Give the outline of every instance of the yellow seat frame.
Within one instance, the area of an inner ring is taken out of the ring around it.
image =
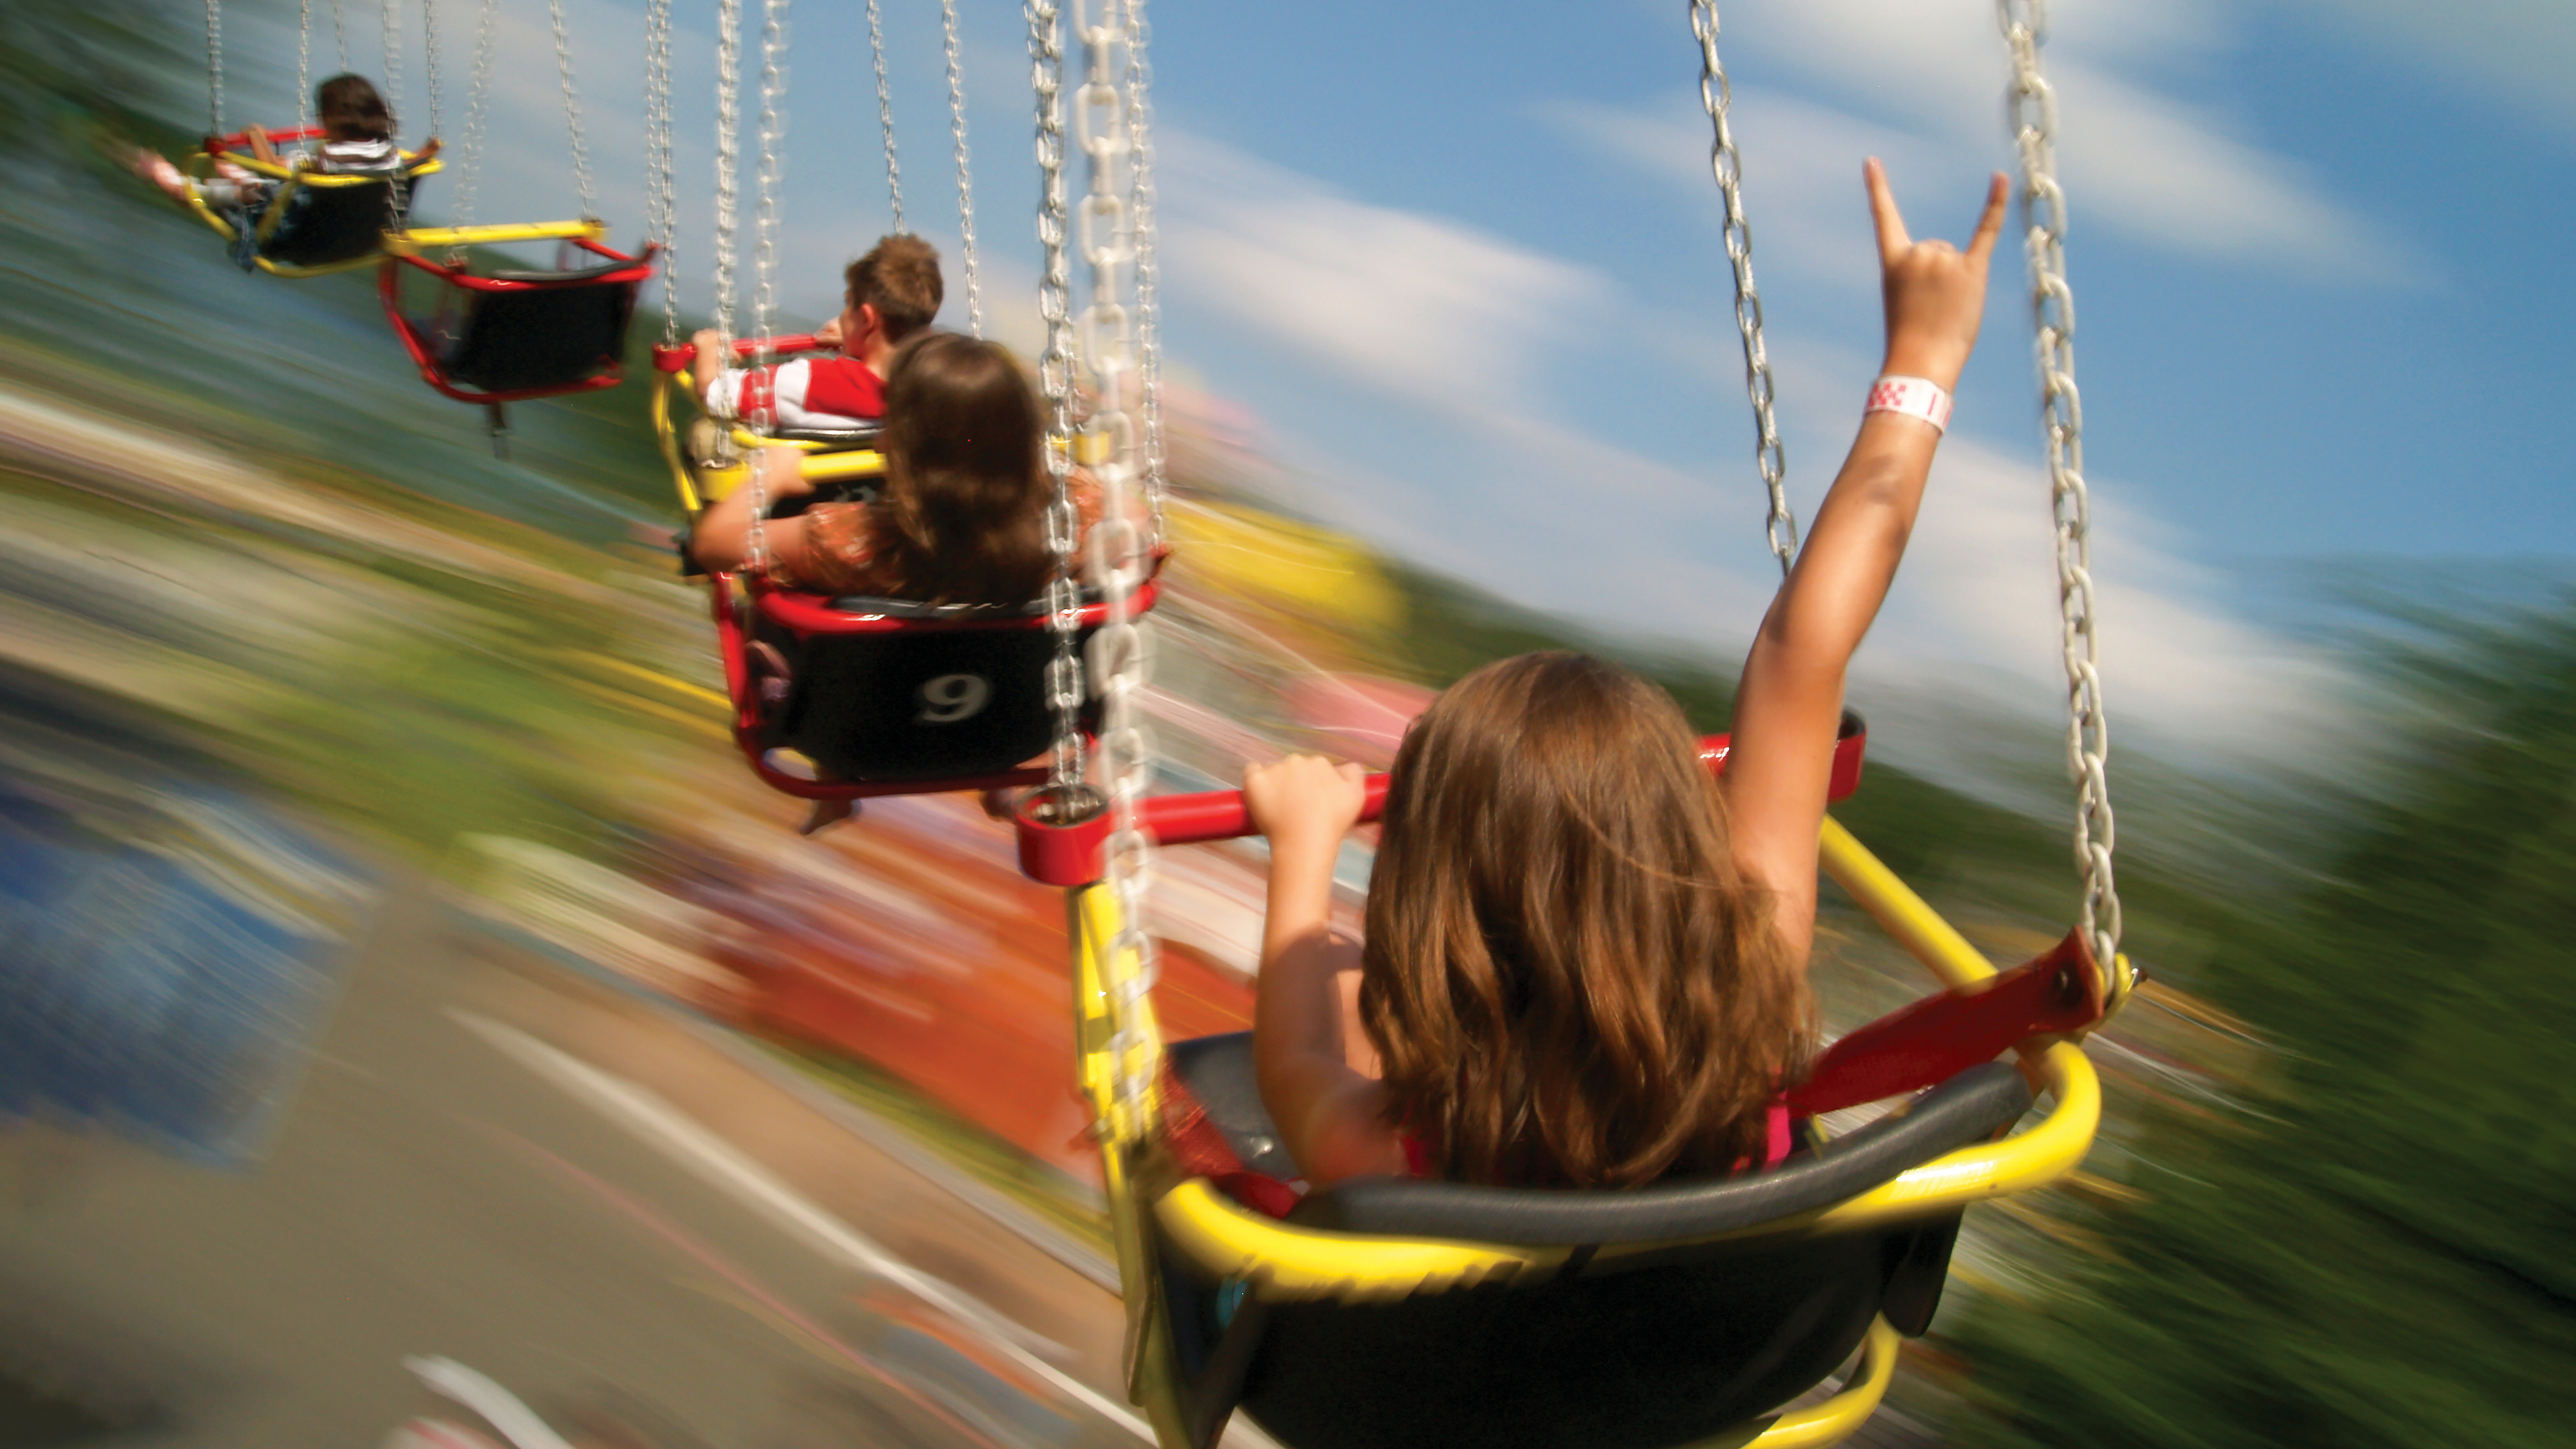
[[[657,373],[650,409],[657,440],[683,506],[691,517],[739,488],[748,477],[749,461],[763,446],[791,446],[809,455],[802,464],[805,478],[819,484],[882,476],[886,468],[882,453],[874,449],[829,449],[821,443],[764,438],[736,424],[727,429],[738,459],[730,464],[704,466],[690,456],[680,437],[673,402],[675,392],[695,400],[699,391],[690,370]]]
[[[384,184],[387,178],[380,175],[324,173],[289,164],[267,162],[244,153],[225,151],[219,157],[255,174],[280,183],[280,188],[262,210],[256,222],[260,239],[265,240],[280,222],[293,189],[300,187],[331,188]],[[356,258],[309,267],[277,262],[263,256],[254,258],[255,266],[272,276],[302,279],[378,265],[382,258],[382,250]],[[190,209],[228,242],[238,240],[238,229],[191,187],[186,198]],[[182,168],[191,178],[202,181],[212,176],[218,153],[198,152],[188,157]],[[435,158],[421,159],[417,152],[404,152],[408,181],[442,171],[444,164]]]
[[[1545,1278],[1564,1264],[1573,1248],[1333,1233],[1292,1225],[1240,1207],[1203,1179],[1185,1176],[1158,1150],[1159,1104],[1152,1092],[1132,1103],[1119,1097],[1118,1080],[1160,1082],[1162,1048],[1149,1000],[1133,1006],[1123,1064],[1112,1058],[1117,1033],[1104,950],[1121,935],[1118,906],[1110,892],[1097,884],[1068,893],[1080,1082],[1102,1144],[1104,1183],[1127,1308],[1126,1344],[1130,1398],[1146,1411],[1165,1449],[1191,1449],[1170,1326],[1157,1311],[1155,1242],[1166,1242],[1210,1273],[1245,1282],[1263,1299],[1389,1299],[1497,1278]],[[1975,1202],[2032,1191],[2061,1180],[2083,1162],[2098,1129],[2102,1107],[2098,1078],[2078,1045],[2059,1040],[2025,1054],[2024,1068],[2055,1097],[2055,1109],[2037,1126],[2002,1140],[1959,1149],[1840,1203],[1720,1236],[1731,1239],[1834,1234],[1956,1212]],[[1820,841],[1823,870],[1951,989],[1969,989],[1996,973],[1993,965],[1837,822],[1827,818]],[[1796,1449],[1835,1443],[1855,1432],[1878,1405],[1892,1376],[1899,1336],[1882,1317],[1867,1332],[1859,1370],[1826,1402],[1740,1427],[1705,1444]],[[2126,997],[2132,977],[2124,957],[2114,969],[2114,1006]],[[1676,1245],[1604,1246],[1595,1261]]]

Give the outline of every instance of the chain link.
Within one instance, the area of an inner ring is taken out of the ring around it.
[[[398,0],[380,0],[380,22],[384,52],[385,82],[383,92],[398,135],[402,117],[401,88],[400,16]]]
[[[1074,341],[1069,301],[1070,275],[1064,151],[1060,9],[1055,0],[1025,0],[1036,115],[1035,150],[1041,174],[1041,195],[1037,231],[1044,250],[1038,304],[1046,336],[1038,367],[1049,418],[1044,457],[1054,492],[1046,517],[1047,539],[1057,565],[1045,595],[1054,649],[1046,676],[1046,691],[1055,726],[1050,755],[1049,788],[1068,799],[1083,783],[1086,749],[1079,713],[1085,696],[1082,666],[1076,650],[1079,621],[1078,556],[1080,544],[1079,516],[1070,496],[1073,436],[1072,375]]]
[[[1156,200],[1151,139],[1149,29],[1143,0],[1127,0],[1129,26],[1126,86],[1131,147],[1130,226],[1133,253],[1142,448],[1141,481],[1151,523],[1149,545],[1158,551],[1165,541],[1164,508],[1166,460],[1160,392],[1162,361],[1159,340],[1159,293],[1154,210]]]
[[[789,0],[765,0],[761,55],[762,59],[756,211],[754,322],[758,345],[757,366],[765,371],[772,365],[778,241],[781,219],[785,126],[786,49]],[[754,430],[766,436],[774,422],[774,409],[763,409],[751,421]]]
[[[296,90],[298,123],[300,128],[311,129],[316,122],[312,106],[312,88],[309,58],[311,36],[312,0],[300,0]]]
[[[981,338],[983,325],[977,257],[966,110],[962,81],[962,50],[956,0],[941,0],[948,88],[951,112],[960,219],[961,256],[970,329],[975,337]]]
[[[867,0],[866,8],[892,213],[890,232],[897,234],[905,232],[897,150],[879,0]]]
[[[1798,547],[1797,525],[1784,493],[1785,458],[1774,409],[1774,381],[1762,334],[1762,305],[1753,274],[1751,238],[1741,196],[1741,163],[1730,125],[1731,91],[1718,51],[1719,17],[1713,0],[1690,0],[1690,17],[1702,57],[1701,96],[1713,133],[1710,163],[1722,196],[1725,216],[1723,238],[1733,277],[1735,313],[1745,359],[1746,384],[1756,423],[1757,465],[1768,495],[1767,541],[1786,578]]]
[[[1153,776],[1154,743],[1138,704],[1151,668],[1151,627],[1135,614],[1134,595],[1151,571],[1152,544],[1130,517],[1129,501],[1140,480],[1140,424],[1135,408],[1139,388],[1135,317],[1128,295],[1135,255],[1132,119],[1142,98],[1121,89],[1140,78],[1134,55],[1136,10],[1129,0],[1072,0],[1074,26],[1084,48],[1085,78],[1075,98],[1075,134],[1086,156],[1087,191],[1077,214],[1077,237],[1090,274],[1089,298],[1077,334],[1092,414],[1087,430],[1103,515],[1089,536],[1089,571],[1103,589],[1108,614],[1095,640],[1102,707],[1100,747],[1102,786],[1109,798],[1113,824],[1104,854],[1103,884],[1117,903],[1121,931],[1108,945],[1107,989],[1116,1006],[1111,1045],[1116,1090],[1135,1122],[1142,1122],[1152,1084],[1153,1043],[1146,1003],[1158,977],[1159,958],[1147,924],[1154,851],[1139,811]]]
[[[582,219],[589,220],[597,216],[594,188],[585,141],[562,0],[549,0],[551,26]]]
[[[430,121],[428,135],[438,137],[444,135],[441,77],[440,45],[437,24],[437,0],[422,0],[424,20],[424,49]]]
[[[347,73],[349,69],[349,57],[343,0],[332,0],[332,17],[338,66],[338,73]]]
[[[2007,117],[2019,153],[2043,423],[2051,491],[2069,704],[2068,761],[2078,789],[2074,849],[2083,887],[2081,926],[2115,1000],[2125,989],[2116,961],[2123,920],[2113,874],[2114,821],[2106,786],[2107,723],[2097,665],[2096,602],[2090,567],[2089,499],[2083,473],[2081,401],[2074,374],[2075,310],[2065,271],[2066,202],[2053,170],[2057,115],[2054,91],[2040,73],[2039,52],[2045,37],[2045,0],[1998,0],[1998,18],[2011,55],[2013,75],[2007,94]]]
[[[498,0],[483,0],[478,16],[472,76],[463,134],[460,139],[456,197],[453,207],[454,225],[460,229],[473,225],[487,122],[489,85],[495,39]],[[450,248],[445,256],[450,267],[463,264],[466,250],[461,244]]]
[[[647,241],[660,247],[663,285],[663,345],[677,346],[679,338],[679,270],[676,245],[676,184],[672,141],[673,118],[671,102],[671,0],[646,0],[647,85]]]
[[[220,0],[205,0],[205,30],[207,42],[209,81],[209,137],[223,135],[222,51],[221,43]]]
[[[716,166],[712,246],[714,325],[718,335],[720,363],[729,366],[735,333],[736,269],[735,243],[738,227],[739,111],[739,75],[741,44],[741,0],[718,0],[718,52]],[[696,379],[702,389],[714,379]]]

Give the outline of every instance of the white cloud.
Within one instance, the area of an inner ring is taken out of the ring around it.
[[[2078,228],[2095,220],[2184,255],[2251,264],[2331,283],[2388,282],[2422,275],[2403,249],[2361,214],[2321,192],[2298,163],[2231,134],[2219,119],[2156,91],[2139,76],[2222,42],[2222,15],[2206,6],[2099,6],[2063,15],[2043,65],[2060,101],[2059,167]],[[1861,154],[1885,155],[1903,188],[1908,172],[1944,172],[1973,157],[1967,175],[2012,163],[2000,123],[2007,69],[1991,6],[1980,0],[1808,0],[1757,13],[1734,64],[1745,75],[1775,56],[1878,120],[1787,95],[1776,88],[1737,86],[1735,115],[1747,165],[1748,208],[1758,233],[1781,211],[1793,236],[1816,205],[1816,178],[1827,178],[1832,216],[1847,206],[1848,179]],[[1621,119],[1616,113],[1560,106],[1553,113],[1568,131],[1607,153],[1698,191],[1709,191],[1706,123],[1694,114]]]
[[[1544,392],[1561,340],[1622,303],[1618,287],[1603,275],[1455,222],[1360,202],[1296,174],[1219,146],[1168,140],[1165,258],[1178,301],[1411,410],[1402,429],[1438,438],[1428,468],[1393,466],[1370,447],[1369,424],[1326,405],[1272,418],[1293,466],[1317,481],[1308,505],[1402,553],[1501,589],[1520,602],[1733,653],[1749,635],[1774,583],[1757,543],[1758,494],[1736,464],[1689,471],[1640,454],[1580,424],[1518,405]],[[1948,441],[1895,596],[1857,667],[1893,700],[1972,686],[2038,727],[2062,708],[2049,508],[2040,468],[1966,435]],[[2330,713],[2338,684],[2330,669],[2210,605],[2211,580],[2185,563],[2113,480],[2095,480],[2105,682],[2115,711],[2144,737],[2216,757],[2270,754],[2294,721]],[[1857,396],[1870,360],[1790,337],[1782,345],[1784,389],[1817,396]],[[1804,457],[1830,458],[1824,437],[1791,439]],[[1821,491],[1823,468],[1802,470],[1803,491]],[[1319,395],[1313,374],[1290,390]],[[1661,144],[1641,127],[1626,139]]]
[[[1227,148],[1166,130],[1161,139],[1162,248],[1173,277],[1193,305],[1226,315],[1298,349],[1308,358],[1358,381],[1438,407],[1479,411],[1497,396],[1525,396],[1534,389],[1537,348],[1573,311],[1602,302],[1614,289],[1598,274],[1451,221],[1360,202]]]

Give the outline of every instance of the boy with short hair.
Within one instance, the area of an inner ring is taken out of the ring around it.
[[[770,369],[727,369],[719,352],[717,333],[711,328],[695,333],[693,372],[710,416],[742,418],[769,412],[776,427],[791,429],[847,430],[868,426],[883,418],[885,379],[898,346],[930,324],[945,296],[937,251],[917,236],[902,234],[884,238],[845,270],[845,311],[815,334],[818,341],[838,348],[837,355],[818,354],[790,359]]]

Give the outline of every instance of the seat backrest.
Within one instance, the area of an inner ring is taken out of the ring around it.
[[[1908,1335],[1923,1332],[1937,1307],[1959,1218],[1954,1213],[1920,1222],[1816,1237],[1794,1235],[1590,1257],[1582,1266],[1535,1285],[1492,1283],[1388,1301],[1265,1303],[1240,1390],[1242,1407],[1279,1441],[1305,1449],[1373,1449],[1390,1443],[1471,1443],[1491,1449],[1580,1444],[1608,1449],[1657,1449],[1702,1438],[1772,1408],[1824,1378],[1851,1353],[1877,1314]],[[1413,1179],[1356,1179],[1314,1196],[1290,1218],[1299,1225],[1367,1234],[1596,1247],[1664,1243],[1760,1223],[1840,1200],[2007,1126],[2031,1105],[2018,1071],[1996,1062],[1961,1073],[1902,1112],[1763,1172],[1621,1192],[1485,1188]],[[1276,1177],[1296,1172],[1257,1095],[1247,1033],[1171,1043],[1170,1066],[1247,1167]],[[1183,1341],[1203,1364],[1227,1331],[1214,1312],[1219,1286],[1167,1249],[1164,1282]]]
[[[473,290],[460,335],[440,364],[450,380],[494,392],[574,386],[621,361],[640,283],[633,280],[588,279],[505,291]]]
[[[407,183],[391,179],[350,180],[315,186],[300,179],[285,183],[270,208],[278,211],[276,224],[258,243],[259,256],[271,262],[297,267],[317,267],[364,258],[380,250],[384,231],[400,223],[401,205],[394,189]]]
[[[792,685],[783,709],[776,716],[776,744],[791,746],[839,779],[880,781],[975,777],[1009,771],[1049,749],[1054,722],[1044,696],[1043,677],[1054,648],[1050,632],[1013,621],[993,627],[903,629],[880,633],[796,635],[764,625],[761,638],[780,648],[790,662]]]

